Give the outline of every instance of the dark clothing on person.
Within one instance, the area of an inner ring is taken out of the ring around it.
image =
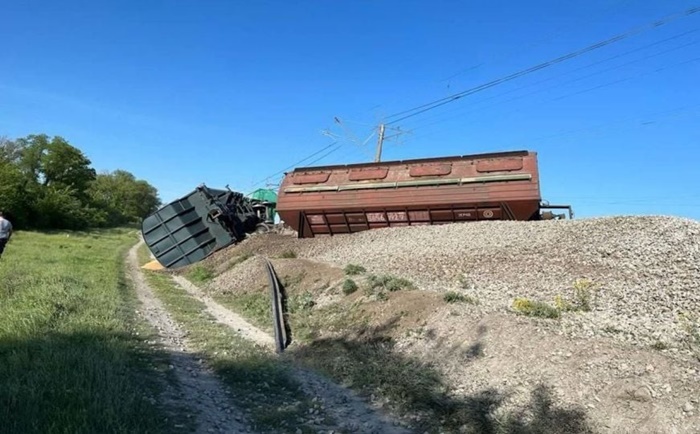
[[[8,239],[4,238],[0,238],[0,257],[1,257],[4,250],[6,243],[7,245]]]

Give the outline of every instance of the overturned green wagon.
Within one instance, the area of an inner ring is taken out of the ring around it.
[[[274,205],[246,197],[241,193],[225,189],[212,189],[203,184],[186,195],[165,205],[144,219],[142,223],[141,233],[145,243],[157,261],[166,268],[177,268],[198,262],[220,249],[241,241],[249,234],[264,227],[268,213],[265,207]]]

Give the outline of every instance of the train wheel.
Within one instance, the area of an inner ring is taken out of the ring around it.
[[[255,232],[258,233],[266,233],[270,232],[270,228],[267,224],[263,223],[261,223],[257,225]]]

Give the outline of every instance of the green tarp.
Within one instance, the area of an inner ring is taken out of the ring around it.
[[[276,205],[277,201],[277,194],[274,190],[261,188],[254,191],[247,196],[251,199],[258,200],[264,202],[268,202],[272,203]],[[268,209],[268,215],[267,217],[274,222],[277,216],[276,206],[270,206]]]
[[[277,194],[274,190],[266,189],[262,189],[255,190],[247,196],[252,199],[255,199],[263,201],[277,203]]]

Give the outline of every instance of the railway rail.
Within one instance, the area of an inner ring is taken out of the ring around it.
[[[265,264],[270,284],[272,311],[272,316],[275,339],[275,345],[277,353],[282,353],[291,342],[288,325],[285,319],[285,294],[270,260],[265,257]]]

